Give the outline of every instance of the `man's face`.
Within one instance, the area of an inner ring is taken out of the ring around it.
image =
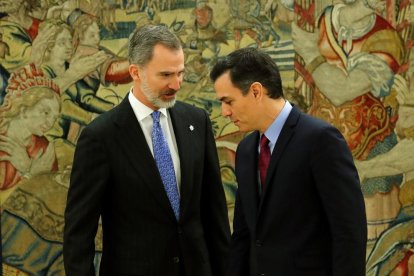
[[[59,114],[60,106],[59,101],[55,97],[51,98],[43,98],[33,106],[28,108],[24,110],[22,115],[24,126],[29,130],[31,134],[39,136],[43,136],[47,131],[51,129]]]
[[[221,101],[221,106],[222,116],[227,117],[238,127],[240,131],[246,132],[258,129],[257,118],[256,102],[254,97],[252,91],[250,91],[245,95],[243,95],[241,90],[233,85],[231,81],[229,72],[227,72],[222,75],[215,81],[214,86],[216,92],[217,98]]]
[[[49,59],[53,59],[64,58],[65,61],[67,61],[71,58],[73,50],[72,41],[72,37],[70,33],[67,29],[64,29],[57,35],[55,43],[53,47],[50,51],[50,55]]]
[[[176,98],[176,94],[180,88],[183,80],[184,68],[184,54],[182,50],[172,50],[160,44],[159,44],[154,47],[153,56],[150,62],[142,68],[138,68],[138,78],[134,78],[134,95],[143,103],[152,109],[165,108],[170,108],[175,104]]]
[[[413,137],[414,127],[414,107],[401,105],[399,108],[398,114],[399,116],[396,126],[396,131],[398,135],[401,139],[406,138],[411,138]]]
[[[82,37],[80,42],[81,44],[91,46],[98,47],[100,43],[100,37],[99,28],[96,22],[93,22],[86,30]]]

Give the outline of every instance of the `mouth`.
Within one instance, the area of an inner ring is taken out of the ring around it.
[[[164,93],[160,96],[168,99],[172,99],[175,98],[175,97],[177,93],[177,91],[169,91]]]
[[[50,129],[48,127],[42,126],[44,127],[40,127],[40,131],[41,133],[45,133]]]

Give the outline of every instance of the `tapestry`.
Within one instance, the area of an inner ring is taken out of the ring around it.
[[[236,149],[239,141],[246,135],[221,114],[221,106],[208,75],[217,60],[235,50],[244,47],[256,47],[269,54],[279,67],[285,98],[304,112],[327,121],[338,128],[344,136],[353,155],[359,174],[367,212],[368,236],[366,269],[368,275],[414,275],[414,28],[414,2],[409,0],[98,0],[0,0],[0,172],[1,258],[3,275],[64,275],[62,250],[65,206],[74,152],[80,133],[94,118],[118,105],[131,89],[132,84],[128,69],[128,38],[134,30],[148,24],[161,24],[167,26],[181,40],[185,56],[184,82],[178,94],[178,99],[206,110],[211,119],[220,161],[221,175],[227,201],[229,220],[231,225],[237,186],[234,169]],[[95,268],[98,274],[102,248],[102,232],[100,227],[96,236]]]

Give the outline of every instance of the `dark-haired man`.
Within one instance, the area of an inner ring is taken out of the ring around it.
[[[213,81],[217,96],[222,105],[222,115],[230,118],[241,131],[254,131],[240,142],[236,155],[236,176],[238,181],[231,248],[228,269],[228,276],[254,276],[258,275],[277,276],[310,276],[365,275],[366,227],[365,209],[357,172],[349,149],[342,135],[337,129],[322,121],[304,114],[284,99],[281,79],[277,66],[267,54],[252,48],[244,48],[231,53],[215,65],[210,75]]]

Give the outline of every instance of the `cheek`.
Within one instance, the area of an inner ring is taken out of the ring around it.
[[[32,118],[39,122],[40,121],[44,121],[47,117],[47,115],[43,112],[36,112],[32,114]]]
[[[148,86],[155,92],[162,90],[168,87],[168,81],[161,79],[157,79],[155,80],[149,80],[148,82]]]
[[[32,121],[34,122],[34,125],[38,125],[39,126],[45,123],[46,121],[46,117],[42,115],[36,115],[38,116],[34,117]]]
[[[245,115],[249,112],[250,112],[249,106],[244,102],[240,102],[237,106],[238,113],[242,114],[240,115]]]
[[[64,52],[64,48],[62,47],[57,46],[53,48],[51,52],[52,55],[62,55],[60,54]]]

